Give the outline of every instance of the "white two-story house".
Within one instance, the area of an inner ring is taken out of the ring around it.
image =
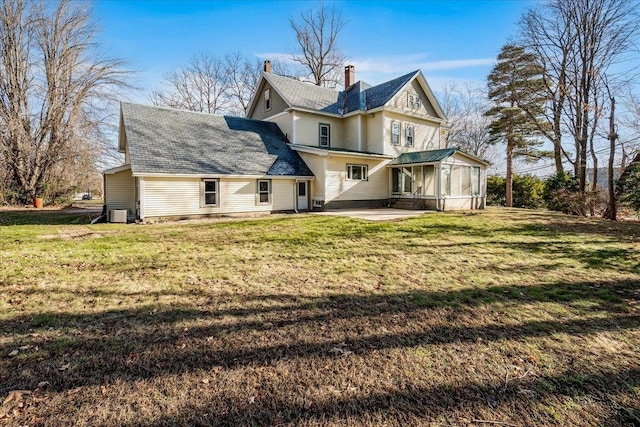
[[[312,209],[325,209],[381,206],[388,205],[406,208],[440,210],[485,208],[487,161],[455,148],[445,148],[446,131],[444,114],[422,73],[416,71],[375,86],[356,80],[354,66],[345,66],[345,89],[341,91],[324,88],[271,73],[269,61],[265,61],[265,72],[247,112],[247,117],[276,123],[285,134],[292,149],[297,151],[316,177],[313,181],[300,185],[300,192],[310,192],[309,204]],[[310,189],[302,187],[310,184]]]
[[[249,213],[388,206],[411,209],[449,210],[456,209],[481,209],[485,207],[487,162],[455,148],[445,148],[446,127],[444,115],[422,73],[418,70],[374,87],[356,80],[353,65],[345,68],[346,88],[341,91],[324,88],[271,73],[269,61],[265,61],[265,69],[245,118],[222,116],[126,103],[121,104],[118,148],[125,156],[124,165],[104,171],[106,210],[127,210],[129,219],[177,218]]]

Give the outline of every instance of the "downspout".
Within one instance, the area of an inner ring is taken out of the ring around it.
[[[434,164],[435,169],[436,181],[436,209],[437,211],[441,211],[441,178],[440,163],[439,163],[435,165]]]
[[[357,130],[358,134],[358,151],[362,152],[362,115],[360,114],[358,114]]]
[[[144,212],[144,178],[140,177],[139,180],[139,190],[138,194],[140,206],[139,205],[140,213],[140,220],[143,221],[145,217]]]

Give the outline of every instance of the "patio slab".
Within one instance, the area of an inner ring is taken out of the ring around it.
[[[373,221],[383,221],[398,220],[420,216],[427,213],[433,213],[433,211],[396,209],[390,208],[373,208],[369,209],[343,209],[329,210],[322,212],[309,212],[313,215],[336,216],[340,216],[363,219]]]

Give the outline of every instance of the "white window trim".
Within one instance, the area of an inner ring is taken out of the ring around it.
[[[271,110],[270,90],[271,89],[265,89],[264,92],[264,99],[265,111],[267,111]]]
[[[201,199],[200,201],[201,207],[216,207],[220,205],[220,179],[203,179],[200,184],[201,188],[200,195],[201,193]],[[206,193],[215,193],[215,204],[206,204]],[[211,192],[206,192],[206,182],[215,182],[215,191]]]
[[[444,196],[450,196],[452,191],[451,186],[452,182],[451,180],[452,170],[452,166],[450,165],[441,165],[440,170],[441,190],[441,194]],[[444,174],[444,169],[447,169],[449,172],[446,181],[442,179]],[[449,187],[447,192],[446,190],[447,186]]]
[[[393,122],[392,120],[391,131],[391,144],[394,145],[401,145],[401,122],[394,120]],[[398,130],[397,137],[397,142],[394,142],[394,133],[394,129],[397,124]]]
[[[415,133],[415,128],[413,124],[409,123],[407,123],[405,127],[405,146],[408,147],[414,147]],[[411,129],[411,143],[409,143],[409,129]]]
[[[347,164],[347,180],[352,181],[368,181],[368,165],[364,164]],[[353,178],[353,169],[356,168],[361,168],[361,174],[362,178],[359,179]]]
[[[319,138],[318,143],[319,147],[324,148],[330,148],[331,146],[331,131],[330,124],[326,123],[319,123],[319,129],[318,127],[319,135],[318,133]],[[323,127],[327,127],[327,134],[326,136],[327,140],[327,144],[325,145],[322,144],[322,131]]]
[[[271,180],[263,179],[259,179],[261,180],[257,180],[256,197],[256,201],[258,205],[267,205],[272,204],[272,185]],[[260,184],[264,182],[267,183],[267,201],[265,202],[261,201],[261,197],[260,196],[265,193],[260,190]]]

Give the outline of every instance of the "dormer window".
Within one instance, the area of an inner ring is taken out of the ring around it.
[[[397,121],[393,121],[395,122],[392,122],[391,143],[394,145],[399,145],[400,143],[401,124]]]
[[[407,124],[405,134],[406,132],[406,146],[409,147],[413,147],[414,143],[414,125],[412,124]]]
[[[270,110],[271,106],[270,95],[270,89],[266,89],[264,92],[264,104],[265,110]]]

